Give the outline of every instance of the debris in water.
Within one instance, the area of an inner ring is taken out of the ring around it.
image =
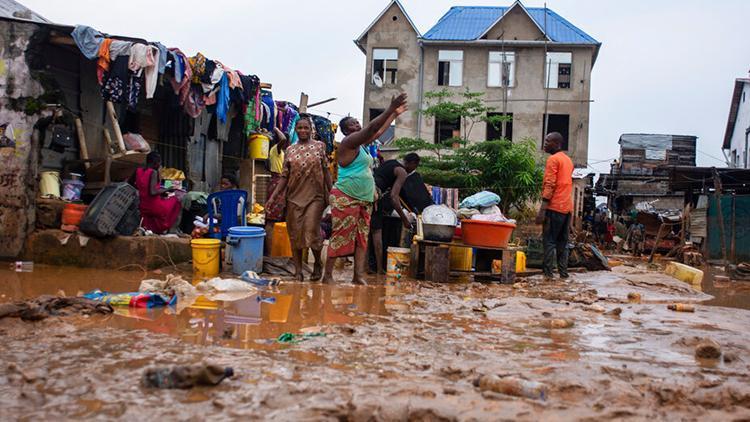
[[[695,357],[703,359],[719,359],[721,356],[721,350],[720,345],[716,342],[710,339],[706,339],[697,345],[695,351]]]
[[[102,314],[109,314],[113,312],[113,308],[108,304],[103,303],[79,297],[59,297],[46,295],[24,302],[0,304],[0,319],[7,317],[19,317],[23,320],[28,321],[36,321],[44,319],[50,316],[66,316],[74,314],[90,315],[95,313]]]
[[[623,310],[619,307],[617,307],[605,313],[604,315],[613,316],[620,316]]]
[[[640,293],[630,292],[629,294],[628,292],[627,298],[630,303],[641,303],[641,301],[642,297]]]
[[[693,305],[677,303],[678,304],[673,304],[667,305],[667,309],[674,311],[681,312],[695,312],[695,306]]]
[[[142,379],[142,383],[145,387],[167,389],[187,389],[197,386],[211,386],[218,385],[221,381],[234,375],[234,370],[230,367],[223,367],[216,365],[205,364],[205,365],[180,366],[148,368],[144,373]]]
[[[323,337],[327,334],[323,332],[316,332],[301,334],[301,335],[288,332],[284,332],[277,338],[277,342],[282,343],[290,343],[294,344],[312,337]]]
[[[546,386],[541,383],[510,376],[506,377],[501,377],[493,374],[491,375],[484,375],[479,378],[477,383],[480,391],[490,391],[517,397],[524,397],[539,400],[546,400],[547,390]]]
[[[574,326],[574,322],[572,320],[564,319],[551,319],[543,321],[543,325],[544,327],[552,329],[565,329],[570,328]]]

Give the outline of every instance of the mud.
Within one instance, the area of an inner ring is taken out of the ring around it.
[[[374,282],[372,286],[287,284],[260,294],[276,298],[276,303],[258,302],[256,296],[233,302],[199,301],[175,315],[173,310],[118,310],[110,316],[52,318],[32,323],[12,319],[0,320],[0,408],[7,419],[94,418],[147,418],[158,414],[170,419],[236,418],[276,420],[563,420],[640,419],[732,420],[750,417],[750,342],[747,338],[750,311],[705,305],[715,299],[675,280],[641,268],[617,267],[613,272],[577,273],[569,283],[546,283],[540,278],[530,278],[510,286],[470,283],[440,284],[404,281],[397,284]],[[54,268],[18,275],[0,271],[0,296],[6,302],[64,290],[68,295],[98,287],[113,291],[134,291],[145,274],[71,271],[48,275]],[[234,367],[236,376],[215,387],[200,387],[189,390],[154,390],[141,387],[140,378],[147,367],[198,364],[202,362]],[[544,386],[544,397],[526,398],[506,388],[479,388],[479,379],[491,379],[502,384]],[[327,335],[285,345],[275,340],[283,332],[304,333],[323,332]],[[696,313],[676,313],[666,309],[665,302],[695,303]],[[696,348],[705,344],[717,345],[707,354],[696,355]],[[640,304],[628,300],[629,292],[641,294]]]

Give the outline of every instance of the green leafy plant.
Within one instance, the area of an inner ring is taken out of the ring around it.
[[[442,121],[461,120],[462,137],[449,139],[447,143],[432,143],[421,139],[403,138],[396,140],[394,144],[398,147],[403,155],[412,151],[425,152],[418,170],[423,177],[426,183],[448,188],[459,188],[462,198],[483,190],[489,190],[501,196],[500,206],[504,213],[508,213],[512,207],[521,210],[525,209],[528,203],[539,198],[541,191],[543,172],[540,155],[537,150],[535,141],[528,137],[517,143],[504,139],[473,143],[468,142],[475,123],[486,122],[496,127],[511,118],[507,116],[487,116],[495,109],[485,105],[481,99],[482,93],[473,93],[468,91],[461,94],[461,103],[451,101],[453,94],[447,91],[430,92],[425,95],[428,105],[421,113]]]

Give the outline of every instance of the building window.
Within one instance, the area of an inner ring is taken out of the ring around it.
[[[375,119],[385,111],[385,109],[375,109],[371,108],[370,110],[369,108],[369,118],[368,122],[372,122]]]
[[[736,168],[738,163],[738,154],[736,149],[733,149],[731,155],[731,167]]]
[[[460,118],[456,118],[455,120],[449,121],[441,121],[436,118],[435,131],[435,135],[436,143],[445,143],[453,138],[460,138]]]
[[[548,52],[546,58],[545,88],[571,88],[572,59],[572,53],[558,52]]]
[[[398,49],[373,49],[373,60],[372,83],[379,87],[386,85],[395,85],[397,82],[398,58]]]
[[[488,122],[487,121],[486,141],[502,139],[503,121],[495,126]],[[510,117],[510,121],[504,122],[505,126],[505,139],[512,141],[513,125],[512,119],[513,115],[512,113],[505,113],[505,115]],[[496,116],[500,116],[504,113],[488,113],[488,117]]]
[[[569,130],[570,116],[566,114],[549,114],[543,116],[543,120],[542,124],[543,128],[542,139],[549,133],[553,132],[557,132],[561,134],[563,138],[563,143],[560,149],[567,151],[569,146]],[[549,129],[546,127],[549,126]]]
[[[438,60],[438,85],[443,86],[462,86],[462,81],[463,55],[463,51],[445,50],[440,50]]]
[[[515,85],[515,54],[512,52],[501,53],[503,52],[489,52],[488,71],[488,87],[511,87]]]

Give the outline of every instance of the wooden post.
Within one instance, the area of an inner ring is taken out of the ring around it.
[[[736,262],[736,218],[736,194],[732,193],[732,204],[731,229],[730,250],[730,254],[731,262]]]
[[[722,186],[720,177],[715,167],[712,168],[715,193],[715,200],[717,208],[717,215],[719,223],[720,236],[722,257],[725,264],[727,260],[727,253],[724,220],[722,210]]]
[[[445,282],[449,281],[450,275],[450,248],[446,246],[427,246],[425,250],[425,279],[429,281],[438,282]]]
[[[666,226],[664,225],[666,224],[662,223],[659,228],[657,234],[654,245],[653,245],[649,258],[648,262],[652,264],[654,257],[655,253],[661,239],[662,235],[662,229]]]
[[[309,98],[308,95],[303,92],[300,97],[299,110],[300,113],[306,113],[307,111]]]
[[[516,271],[515,273],[516,261],[516,250],[503,249],[502,254],[502,258],[501,275],[500,279],[502,284],[513,284],[515,281]]]
[[[126,153],[127,151],[124,142],[123,136],[121,130],[114,107],[113,103],[111,101],[107,101],[106,104],[107,112],[110,119],[111,124],[113,128],[115,139],[120,150],[120,153]]]
[[[80,154],[82,159],[85,160],[89,160],[88,148],[86,143],[85,136],[81,119],[77,117],[75,120],[75,124],[79,141]],[[84,162],[85,169],[89,169],[91,165],[89,161]]]
[[[421,244],[418,242],[413,242],[411,246],[410,266],[409,266],[407,275],[411,279],[416,280],[419,274],[420,260],[420,252]]]

